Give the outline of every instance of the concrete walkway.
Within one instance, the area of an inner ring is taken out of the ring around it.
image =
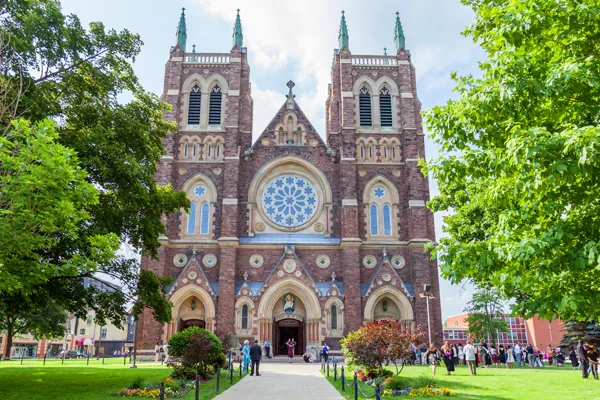
[[[318,400],[344,400],[337,390],[324,378],[319,369],[321,364],[308,364],[303,362],[290,364],[270,363],[260,363],[261,376],[246,376],[238,383],[215,398],[215,400],[299,400],[313,399]]]

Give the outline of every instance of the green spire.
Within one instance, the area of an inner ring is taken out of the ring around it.
[[[243,39],[242,26],[239,13],[241,9],[237,9],[237,14],[236,18],[232,37],[233,39],[233,46],[237,45],[240,49],[243,47]]]
[[[396,12],[395,32],[394,36],[394,40],[396,47],[398,53],[401,49],[405,49],[405,38],[402,26],[400,20],[399,16],[399,12]]]
[[[177,37],[177,42],[180,46],[185,53],[186,42],[187,36],[187,31],[185,17],[185,8],[182,8],[182,10],[178,26],[176,35]]]
[[[341,24],[340,25],[338,38],[339,44],[339,49],[341,50],[345,48],[349,51],[349,37],[347,25],[346,26],[345,12],[342,10]]]

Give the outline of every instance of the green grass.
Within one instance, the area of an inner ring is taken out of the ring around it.
[[[582,379],[580,371],[574,370],[570,367],[552,368],[545,367],[541,369],[517,368],[511,370],[498,368],[482,369],[477,369],[477,376],[471,376],[467,367],[459,366],[451,376],[447,376],[445,368],[438,368],[435,379],[437,387],[446,387],[454,391],[457,395],[451,398],[458,400],[526,400],[549,399],[589,400],[600,398],[600,381],[596,381],[591,378],[586,380]],[[416,366],[412,367],[405,367],[400,376],[415,377],[424,374],[431,376],[431,370],[427,367]],[[334,385],[332,371],[329,380],[346,399],[353,399],[352,387],[347,387],[345,392],[341,392],[341,384],[339,379]],[[370,395],[374,394],[374,388],[361,383],[365,394]],[[403,397],[382,397],[386,399],[395,399]],[[346,379],[351,383],[352,374]]]
[[[168,377],[170,373],[169,368],[151,363],[143,363],[135,370],[121,364],[92,365],[92,359],[89,366],[74,360],[65,360],[65,366],[58,364],[42,366],[26,365],[21,366],[18,361],[0,362],[0,399],[5,400],[75,400],[84,399],[89,400],[112,399],[119,399],[115,395],[119,390],[129,385],[135,377],[140,377],[146,385],[160,382]],[[200,399],[206,400],[216,397],[216,381],[214,380],[200,387]],[[230,387],[229,378],[222,378],[220,382],[220,393]],[[189,400],[194,398],[194,390],[183,399]],[[240,381],[239,374],[234,374],[234,384]],[[110,360],[106,358],[105,363]]]

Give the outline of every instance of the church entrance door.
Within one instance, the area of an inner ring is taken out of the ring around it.
[[[192,319],[186,320],[180,319],[179,327],[178,331],[182,331],[189,327],[194,326],[198,326],[201,328],[205,328],[205,322],[204,320],[196,319]]]
[[[275,322],[274,327],[274,347],[275,355],[287,355],[288,347],[287,349],[286,342],[290,339],[296,339],[295,355],[302,355],[304,350],[304,322],[296,319],[290,318],[288,319],[283,319]]]

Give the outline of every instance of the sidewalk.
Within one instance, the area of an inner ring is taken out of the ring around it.
[[[320,364],[298,363],[289,364],[261,363],[261,376],[247,376],[238,383],[215,398],[215,400],[282,400],[304,400],[308,399],[325,400],[345,400],[338,392],[322,375],[319,369]]]

